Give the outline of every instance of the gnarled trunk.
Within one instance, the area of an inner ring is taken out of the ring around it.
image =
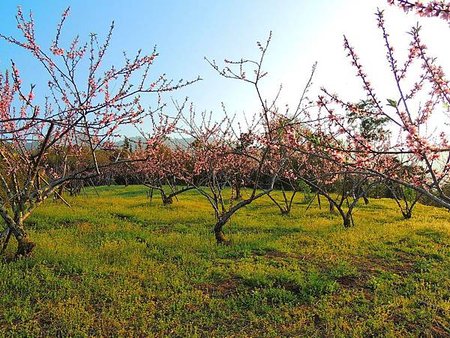
[[[225,216],[220,217],[216,223],[214,227],[214,232],[217,244],[229,245],[230,241],[225,237],[223,230],[224,225],[225,225],[229,218],[227,215],[223,215]]]
[[[352,215],[352,209],[354,208],[349,207],[349,209],[346,213],[340,205],[337,205],[333,204],[335,208],[334,210],[338,209],[337,210],[342,219],[344,228],[348,228],[353,226],[354,225]]]
[[[343,217],[343,226],[346,228],[348,228],[352,226],[351,220],[351,216],[350,218],[347,214],[347,216]]]
[[[15,223],[10,222],[8,225],[10,231],[17,241],[18,245],[16,253],[16,257],[25,257],[29,256],[32,252],[36,244],[30,240],[25,230],[22,222],[13,222]],[[5,250],[7,244],[5,242]]]
[[[36,244],[30,240],[27,236],[23,236],[19,238],[16,237],[16,238],[18,242],[18,246],[16,254],[17,257],[25,257],[29,256],[32,252]]]
[[[161,196],[163,204],[164,205],[169,205],[173,204],[173,199],[171,195],[167,196],[168,195],[165,195],[162,191]]]
[[[214,228],[214,232],[217,243],[218,244],[230,245],[232,241],[227,240],[223,232],[223,227],[237,211],[261,197],[270,193],[271,190],[267,190],[256,194],[254,193],[250,198],[243,200],[232,206],[229,210],[220,212],[218,210],[217,205],[215,205],[215,209],[216,213],[215,215],[217,220]]]

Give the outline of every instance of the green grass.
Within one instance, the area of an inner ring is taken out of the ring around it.
[[[56,201],[49,201],[37,211],[27,223],[31,235],[37,246],[31,258],[0,262],[0,336],[152,336],[207,337],[354,336],[450,336],[450,214],[442,209],[418,205],[412,220],[404,220],[392,201],[371,199],[369,206],[361,205],[355,212],[356,228],[344,229],[338,216],[331,215],[326,209],[310,208],[305,214],[306,204],[301,204],[302,196],[298,197],[291,216],[282,216],[267,198],[239,211],[224,230],[234,243],[230,246],[216,246],[211,230],[215,219],[207,202],[193,191],[185,193],[171,206],[163,207],[157,197],[150,205],[143,187],[126,187],[100,187],[98,197],[93,190],[69,200],[71,209]],[[11,257],[15,249],[11,245],[6,256]]]

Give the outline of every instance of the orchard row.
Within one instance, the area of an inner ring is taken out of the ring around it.
[[[376,14],[388,64],[387,74],[398,90],[387,99],[380,99],[350,43],[344,36],[344,47],[365,92],[360,102],[350,102],[325,88],[318,93],[312,93],[311,87],[315,66],[295,110],[280,108],[276,99],[268,100],[261,95],[260,84],[268,73],[262,67],[272,37],[258,44],[260,59],[225,60],[222,67],[212,60],[206,60],[221,77],[237,80],[253,88],[261,107],[251,116],[247,115],[244,123],[225,112],[223,118],[215,121],[214,114],[196,113],[188,102],[174,106],[173,111],[161,101],[161,94],[192,85],[200,79],[175,82],[163,76],[152,78],[150,69],[158,54],[154,51],[148,55],[140,51],[132,58],[126,57],[122,65],[105,68],[105,59],[112,37],[113,25],[103,43],[93,33],[84,43],[77,37],[67,46],[61,46],[61,33],[69,12],[64,12],[51,45],[45,48],[36,41],[33,17],[25,17],[19,8],[17,16],[18,37],[0,35],[3,40],[29,52],[47,74],[47,95],[35,98],[35,87],[25,88],[19,68],[12,62],[11,69],[0,76],[0,211],[4,224],[0,239],[2,251],[13,236],[18,242],[17,256],[29,256],[35,245],[27,234],[24,221],[50,196],[62,198],[63,189],[75,190],[80,183],[126,177],[160,191],[165,204],[170,203],[176,195],[194,188],[208,200],[216,216],[214,231],[218,243],[226,243],[223,228],[233,214],[262,196],[269,196],[284,215],[290,212],[295,194],[299,191],[327,199],[332,211],[341,215],[344,227],[353,226],[352,212],[360,200],[367,202],[372,190],[384,184],[401,208],[405,218],[411,217],[412,207],[423,197],[450,210],[448,190],[450,163],[449,135],[446,126],[450,104],[450,87],[443,70],[421,39],[420,27],[411,28],[408,54],[404,60],[397,59],[381,11]],[[449,22],[450,5],[439,1],[425,4],[399,0],[388,3],[423,16],[434,16]],[[134,125],[141,131],[144,141],[118,146],[117,140],[124,125]],[[156,95],[158,106],[151,110],[142,108],[141,96]],[[282,189],[282,200],[271,194],[274,189]],[[231,186],[231,196],[223,191]]]

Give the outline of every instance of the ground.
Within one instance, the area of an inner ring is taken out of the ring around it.
[[[0,263],[0,336],[147,336],[212,337],[387,336],[396,337],[419,336],[450,337],[450,215],[446,210],[418,205],[411,220],[404,220],[393,202],[386,199],[372,199],[368,205],[360,205],[355,214],[356,227],[344,229],[338,216],[331,215],[326,207],[319,210],[316,204],[308,210],[299,195],[291,216],[282,216],[267,198],[238,211],[225,230],[232,242],[229,246],[215,244],[212,228],[214,221],[212,210],[204,199],[193,191],[184,194],[170,206],[163,206],[159,199],[147,200],[145,187],[136,186],[122,187],[114,186],[87,190],[77,197],[69,198],[71,210],[59,201],[48,201],[26,223],[37,246],[32,257],[11,261],[14,247],[10,247],[5,258]]]

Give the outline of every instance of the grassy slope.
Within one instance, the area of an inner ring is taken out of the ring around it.
[[[306,205],[296,204],[291,217],[284,217],[265,199],[240,211],[226,229],[233,242],[233,246],[216,246],[211,233],[213,216],[206,202],[193,192],[182,195],[180,201],[169,207],[162,207],[158,198],[149,205],[142,187],[100,188],[100,198],[90,191],[88,195],[69,199],[74,208],[69,209],[60,203],[51,201],[39,209],[29,222],[33,238],[38,245],[32,258],[0,264],[0,335],[44,335],[207,336],[364,336],[370,335],[397,336],[419,335],[450,336],[450,215],[445,210],[418,205],[412,220],[404,221],[391,200],[372,200],[368,206],[360,206],[355,215],[357,227],[346,230],[341,227],[339,218],[322,209],[312,208],[305,214]]]

